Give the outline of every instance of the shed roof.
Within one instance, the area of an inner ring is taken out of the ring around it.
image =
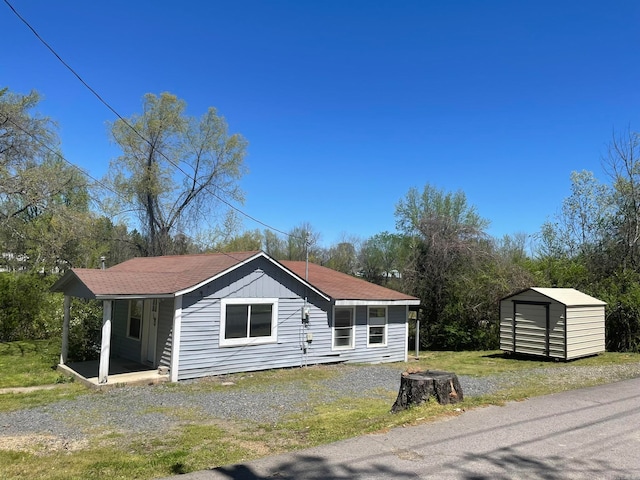
[[[108,298],[146,296],[173,296],[184,293],[225,274],[259,257],[264,257],[299,281],[306,284],[322,296],[336,300],[382,301],[401,302],[408,304],[420,304],[417,298],[314,264],[309,264],[309,280],[305,280],[305,262],[277,262],[262,251],[149,257],[134,258],[104,270],[92,269],[72,269],[53,285],[52,290],[59,292],[69,291],[71,286],[81,284],[95,298]]]
[[[531,288],[523,290],[504,298],[507,299],[513,296],[524,292],[528,290],[532,290],[553,300],[568,306],[603,306],[607,303],[603,301],[572,288],[557,288],[531,287]]]

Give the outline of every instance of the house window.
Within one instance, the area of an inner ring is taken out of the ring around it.
[[[386,338],[387,328],[387,311],[385,307],[368,307],[368,346],[386,346],[387,342]]]
[[[239,345],[273,343],[277,342],[277,299],[228,299],[221,302],[221,327],[219,345],[224,346],[235,346]]]
[[[334,308],[333,349],[350,349],[354,348],[354,308]]]
[[[127,328],[127,337],[136,340],[140,340],[141,336],[142,325],[143,311],[143,300],[131,300],[129,303],[129,314]]]

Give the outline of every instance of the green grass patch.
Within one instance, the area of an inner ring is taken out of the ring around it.
[[[594,356],[565,362],[533,357],[514,357],[507,355],[500,351],[467,351],[461,352],[441,351],[428,352],[421,352],[419,360],[415,360],[413,356],[409,355],[410,361],[406,365],[411,368],[452,371],[458,375],[485,376],[531,370],[538,368],[555,368],[571,366],[602,366],[629,363],[640,363],[640,353],[619,353],[607,352]]]
[[[59,361],[61,339],[51,339],[49,340],[21,341],[0,343],[0,380],[0,388],[23,387],[52,384],[58,383],[65,378],[55,369]]]
[[[79,449],[59,449],[55,451],[48,451],[42,446],[46,441],[34,441],[19,451],[0,450],[0,478],[7,479],[27,478],[32,479],[68,480],[94,478],[125,479],[148,479],[200,470],[216,466],[239,462],[249,458],[243,445],[226,439],[227,434],[220,428],[213,425],[187,425],[179,432],[167,432],[161,436],[151,437],[139,437],[133,440],[111,435],[93,441],[92,445]]]
[[[42,389],[24,393],[6,393],[0,394],[0,412],[4,412],[41,406],[56,402],[62,400],[66,400],[74,398],[79,395],[88,393],[87,388],[79,384],[63,384],[51,389]]]

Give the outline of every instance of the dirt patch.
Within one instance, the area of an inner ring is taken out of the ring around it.
[[[72,452],[86,448],[87,441],[66,440],[52,435],[32,434],[31,435],[9,436],[0,436],[0,450],[27,452],[39,455],[44,455],[48,453],[59,452],[63,451]]]
[[[0,388],[0,394],[15,393],[27,393],[40,390],[48,390],[53,389],[58,387],[58,385],[42,385],[38,386],[24,387]]]

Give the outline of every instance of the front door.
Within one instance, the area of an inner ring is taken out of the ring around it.
[[[151,299],[149,300],[145,300],[144,313],[143,337],[142,348],[143,346],[142,358],[143,362],[153,365],[155,364],[158,321],[159,299]]]

